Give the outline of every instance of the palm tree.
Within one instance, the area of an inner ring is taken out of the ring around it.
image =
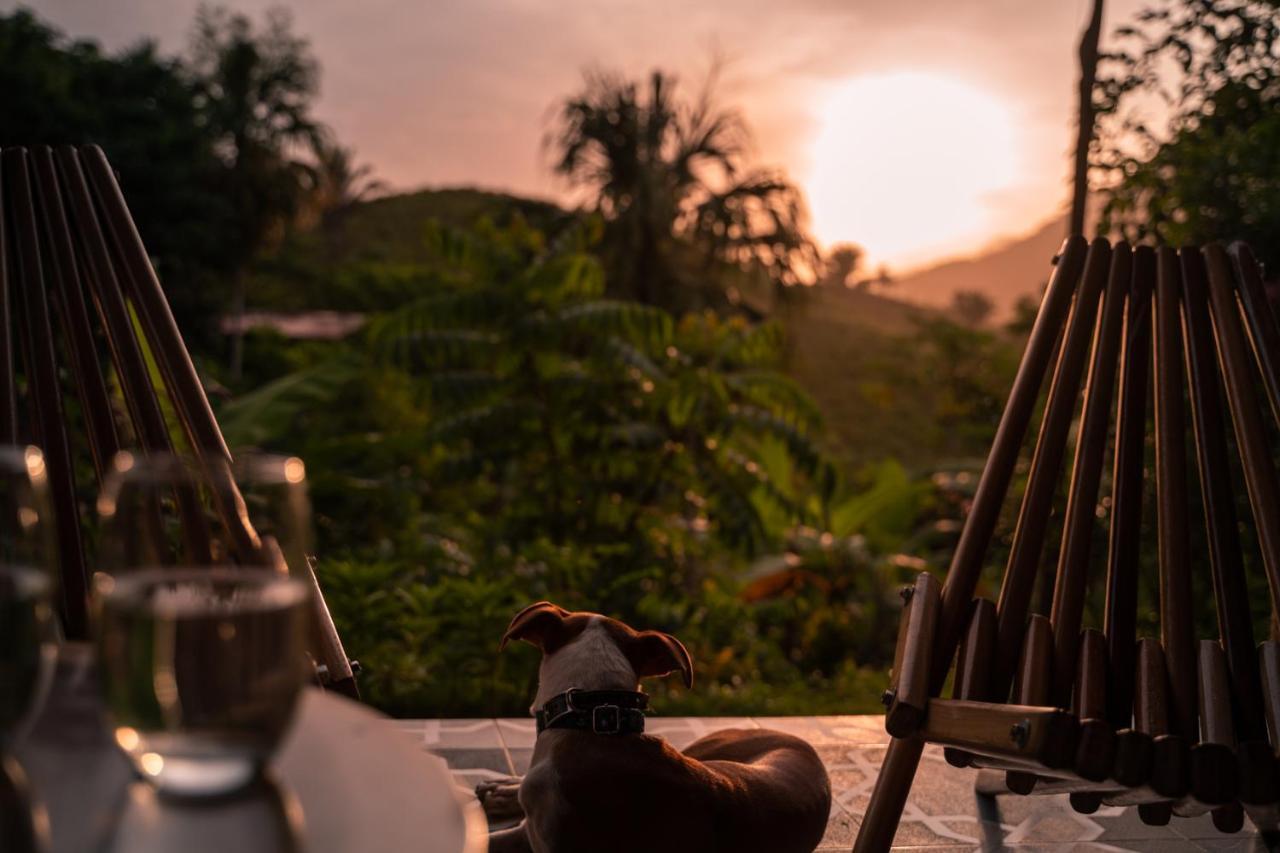
[[[650,529],[686,528],[749,554],[760,550],[778,530],[797,521],[817,523],[836,484],[836,471],[819,444],[822,416],[798,385],[775,369],[782,351],[779,327],[699,312],[677,320],[661,308],[606,297],[600,265],[590,252],[589,228],[576,224],[550,240],[518,218],[504,230],[482,220],[471,232],[430,225],[425,237],[433,258],[420,298],[370,319],[367,331],[331,359],[257,388],[223,408],[219,417],[229,441],[262,444],[293,428],[304,411],[325,410],[346,384],[407,388],[426,428],[406,426],[414,446],[432,457],[432,499],[480,513],[486,549],[506,542],[514,550],[538,539],[622,549],[611,572],[634,571],[650,552]]]
[[[373,168],[368,164],[356,166],[354,149],[339,144],[326,134],[320,134],[314,141],[312,147],[315,160],[315,182],[311,205],[325,227],[333,227],[357,204],[386,189],[386,184],[380,180],[372,177]]]
[[[562,102],[556,127],[545,142],[555,153],[554,171],[592,195],[592,207],[605,219],[605,263],[611,289],[618,294],[676,309],[722,300],[724,288],[707,289],[707,275],[723,264],[762,271],[778,286],[807,280],[817,268],[817,252],[804,230],[805,214],[801,193],[778,172],[745,165],[750,136],[738,112],[717,107],[712,79],[692,101],[677,97],[675,79],[661,71],[653,71],[645,91],[636,83],[606,72],[588,73],[584,90]]]
[[[278,242],[304,202],[313,174],[301,156],[316,138],[320,127],[310,118],[310,105],[317,89],[318,67],[305,41],[291,33],[291,18],[281,10],[268,11],[263,29],[257,32],[249,18],[220,7],[202,5],[197,13],[189,66],[200,118],[226,171],[226,185],[237,242],[225,249],[234,256],[233,311],[242,314],[245,306],[245,268],[265,249]],[[232,340],[231,371],[237,378],[241,369],[242,337],[238,333]]]
[[[1096,110],[1094,95],[1099,57],[1099,44],[1105,0],[1094,0],[1089,21],[1081,37],[1078,49],[1080,72],[1077,135],[1073,175],[1072,203],[1069,217],[1068,234],[1083,234],[1089,187],[1089,151],[1095,135]]]
[[[834,287],[852,287],[856,283],[855,276],[861,266],[863,259],[863,252],[861,248],[852,244],[845,243],[833,247],[823,259],[822,276],[818,283]]]

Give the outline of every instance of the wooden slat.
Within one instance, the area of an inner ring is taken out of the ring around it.
[[[0,445],[14,445],[18,444],[16,378],[13,337],[14,330],[11,292],[9,276],[9,258],[6,240],[7,224],[7,205],[3,203],[5,196],[5,180],[0,173]]]
[[[1199,742],[1191,750],[1190,761],[1191,794],[1200,802],[1213,805],[1221,805],[1234,801],[1238,794],[1239,781],[1228,672],[1225,654],[1216,640],[1201,640],[1198,651],[1200,731]]]
[[[77,256],[84,261],[82,268],[98,309],[116,371],[139,445],[147,453],[171,453],[174,448],[133,322],[75,149],[65,145],[56,152],[59,178],[74,220]],[[207,522],[195,496],[184,490],[178,490],[176,496],[182,520],[182,534],[187,558],[193,566],[209,563],[210,539]]]
[[[997,430],[944,584],[929,693],[935,696],[945,682],[981,572],[1028,426],[1038,398],[1042,381],[1051,361],[1084,262],[1086,241],[1075,235],[1063,243]],[[891,740],[869,801],[867,814],[854,845],[854,851],[881,851],[890,846],[923,751],[923,740],[913,738]]]
[[[74,233],[77,237],[76,254],[83,262],[81,269],[100,314],[100,318],[139,444],[146,451],[171,451],[172,446],[155,391],[147,374],[145,361],[107,247],[75,149],[64,147],[56,151],[60,182],[74,220]]]
[[[1244,810],[1239,803],[1233,802],[1212,810],[1211,815],[1215,828],[1224,833],[1231,834],[1239,832],[1244,826]]]
[[[914,734],[923,721],[929,698],[930,657],[933,649],[940,598],[940,584],[929,572],[923,572],[918,576],[905,611],[901,643],[902,656],[898,671],[894,673],[893,697],[886,714],[885,730],[895,737],[906,737]]]
[[[1134,728],[1152,739],[1152,750],[1149,783],[1153,789],[1168,798],[1180,798],[1186,791],[1187,742],[1181,735],[1172,731],[1171,726],[1167,667],[1163,650],[1159,642],[1151,638],[1143,638],[1138,644],[1134,706]]]
[[[1236,277],[1238,292],[1255,358],[1259,366],[1274,418],[1280,423],[1280,327],[1263,283],[1259,265],[1250,248],[1242,243],[1234,243],[1229,252]]]
[[[1280,758],[1280,642],[1268,639],[1259,646],[1260,672],[1265,706],[1264,707],[1271,745],[1276,755]]]
[[[99,206],[104,227],[120,279],[141,320],[147,342],[164,378],[165,386],[193,451],[205,470],[206,477],[212,484],[217,513],[229,536],[245,559],[254,559],[263,546],[249,518],[244,502],[230,475],[231,456],[199,378],[119,186],[102,150],[93,144],[80,149],[79,157]],[[358,698],[354,674],[322,594],[313,598],[314,617],[319,638],[321,659],[327,671],[331,688]],[[318,590],[318,583],[309,561],[295,559],[288,570]]]
[[[1047,618],[1039,614],[1033,614],[1028,620],[1024,637],[1020,645],[1021,655],[1012,690],[1013,703],[1024,706],[1043,706],[1048,704],[1051,688],[1051,671],[1053,651],[1052,628]],[[1012,771],[1007,775],[1006,783],[1010,790],[1020,794],[1029,794],[1036,784],[1035,773]]]
[[[1054,656],[1051,703],[1059,707],[1069,706],[1076,679],[1083,610],[1089,576],[1090,551],[1097,520],[1097,500],[1108,436],[1116,370],[1123,328],[1125,297],[1128,290],[1132,266],[1131,251],[1127,245],[1119,243],[1111,253],[1107,283],[1103,294],[1101,319],[1094,337],[1093,352],[1084,393],[1083,413],[1077,439],[1052,602],[1051,619],[1054,636]],[[1095,719],[1105,718],[1105,709],[1099,708]],[[1098,674],[1105,672],[1105,663]]]
[[[1243,740],[1265,739],[1265,733],[1249,592],[1247,586],[1235,506],[1236,492],[1232,482],[1221,391],[1208,298],[1206,274],[1202,257],[1196,250],[1184,250],[1179,254],[1183,269],[1188,370],[1198,468],[1205,519],[1209,557],[1220,636],[1231,675],[1230,686],[1235,699],[1235,712],[1240,720]]]
[[[1194,640],[1187,497],[1185,416],[1184,409],[1180,265],[1175,251],[1165,246],[1158,251],[1155,309],[1155,368],[1157,529],[1160,582],[1160,634],[1171,686],[1170,723],[1171,731],[1193,742],[1197,733],[1196,654]]]
[[[37,217],[32,196],[26,151],[13,147],[2,154],[4,176],[15,240],[14,252],[16,285],[26,333],[28,381],[36,422],[36,435],[46,461],[50,494],[54,508],[53,526],[56,531],[60,572],[63,627],[68,637],[79,639],[87,637],[87,573],[70,441],[62,403],[54,340],[38,237]]]
[[[1106,283],[1111,252],[1108,242],[1098,239],[1089,246],[1083,281],[1077,295],[1049,393],[1049,398],[1037,440],[998,602],[998,620],[997,663],[992,698],[1000,698],[1014,673],[1020,640],[1023,634],[1065,450],[1067,436],[1072,420],[1097,313],[1097,303]]]
[[[1137,597],[1141,539],[1148,378],[1151,353],[1152,298],[1155,276],[1155,254],[1148,246],[1134,250],[1132,282],[1126,306],[1123,357],[1117,415],[1104,623],[1112,675],[1108,691],[1109,717],[1115,729],[1122,730],[1130,726],[1133,700],[1133,675],[1135,667]]]
[[[974,753],[1023,762],[1028,769],[1040,768],[1051,770],[1068,766],[1074,757],[1074,720],[1069,713],[1052,707],[939,699],[932,699],[929,704],[922,735],[930,742],[962,749]]]
[[[939,640],[931,688],[935,694],[945,680],[952,656],[964,629],[963,618],[967,613],[1018,457],[1044,379],[1070,308],[1085,261],[1086,242],[1076,235],[1064,241],[1016,376],[944,583],[938,635]]]
[[[996,610],[994,602],[984,598],[974,600],[974,607],[968,630],[958,652],[952,698],[962,700],[983,700],[988,695],[996,638]],[[949,764],[959,767],[968,766],[970,757],[968,753],[952,748],[946,748],[944,755]]]
[[[1105,637],[1097,629],[1085,629],[1082,633],[1072,700],[1072,709],[1079,722],[1080,734],[1074,765],[1076,772],[1085,779],[1100,782],[1108,778],[1113,769],[1115,753],[1115,733],[1106,716],[1107,653]]]
[[[125,292],[136,306],[180,418],[193,447],[219,454],[229,463],[231,457],[193,364],[115,177],[101,149],[94,144],[79,149],[80,160],[102,210],[103,230],[118,261],[116,268]]]
[[[1221,246],[1211,245],[1203,249],[1208,271],[1210,302],[1217,346],[1238,449],[1242,458],[1244,475],[1270,593],[1273,618],[1280,613],[1280,518],[1276,508],[1280,506],[1280,486],[1267,442],[1262,416],[1253,384],[1254,376],[1243,334],[1229,259]]]
[[[100,486],[113,457],[121,448],[112,415],[112,408],[95,351],[95,337],[92,330],[74,254],[73,243],[57,181],[51,148],[43,146],[30,149],[34,186],[39,197],[43,224],[49,247],[49,276],[56,294],[62,328],[88,434],[87,439]]]

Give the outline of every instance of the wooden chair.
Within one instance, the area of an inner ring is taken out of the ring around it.
[[[1247,814],[1265,834],[1277,830],[1280,733],[1280,486],[1270,440],[1280,419],[1280,333],[1256,260],[1246,245],[1175,250],[1072,237],[1060,252],[944,584],[924,573],[908,592],[887,702],[886,727],[892,738],[854,849],[875,852],[890,848],[925,743],[941,744],[951,765],[980,767],[979,788],[986,792],[1069,793],[1072,807],[1087,814],[1106,804],[1136,805],[1149,825],[1209,812],[1219,830],[1236,832]],[[1046,375],[1051,377],[998,599],[974,598],[980,575]],[[1149,387],[1153,391],[1154,487],[1160,636],[1137,637]],[[1271,636],[1256,647],[1236,500],[1239,471],[1244,479],[1260,564],[1270,589]],[[1055,572],[1040,570],[1073,422],[1077,424]],[[1090,555],[1108,446],[1113,446],[1106,572]],[[1212,593],[1218,636],[1197,638],[1193,578]],[[1204,518],[1193,518],[1187,459],[1194,456]],[[1083,625],[1091,590],[1103,602],[1098,625]],[[1203,524],[1206,559],[1192,550],[1191,525]],[[954,665],[953,694],[940,696]],[[1039,582],[1044,603],[1031,606]]]
[[[242,554],[264,547],[230,478],[231,456],[111,168],[99,147],[6,148],[0,159],[0,445],[30,440],[44,450],[54,512],[62,592],[60,607],[65,633],[74,640],[86,636],[87,575],[85,539],[76,484],[77,462],[88,455],[99,486],[115,453],[127,444],[145,453],[189,451],[209,481],[217,515]],[[317,677],[324,686],[358,698],[353,669],[316,585]],[[203,521],[198,508],[184,505],[184,536],[200,538]],[[303,559],[287,570],[316,584],[311,566]],[[128,416],[117,419],[108,379],[117,387]],[[161,397],[167,400],[175,425],[166,416]]]

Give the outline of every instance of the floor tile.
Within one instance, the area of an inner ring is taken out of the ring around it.
[[[653,716],[645,719],[646,732],[661,736],[677,749],[683,749],[696,740],[704,736],[723,729],[734,728],[755,728],[756,724],[749,718],[679,717],[669,717]]]
[[[457,719],[455,720],[426,720],[424,728],[425,743],[430,747],[441,746],[447,748],[502,748],[502,742],[496,722],[491,719]]]
[[[508,755],[515,775],[523,775],[528,772],[532,756],[533,749],[512,749],[508,750]]]
[[[472,770],[485,770],[506,775],[513,775],[512,767],[504,750],[491,748],[464,748],[460,749],[433,747],[429,750],[446,761],[450,769],[455,771]]]
[[[504,745],[509,749],[532,749],[536,738],[536,721],[531,718],[505,718],[495,720],[498,733]]]
[[[833,807],[822,842],[823,845],[841,845],[847,853],[851,848],[861,823],[860,818],[837,805],[833,804]]]
[[[800,737],[813,744],[857,742],[866,743],[887,743],[888,737],[875,735],[875,728],[883,733],[883,723],[876,724],[854,724],[851,717],[752,717],[753,721],[761,727],[780,731]]]
[[[1072,811],[1066,795],[1021,797],[1016,795],[980,796],[975,793],[976,770],[955,768],[945,763],[941,749],[930,745],[925,752],[893,844],[896,849],[910,851],[1001,850],[1060,852],[1073,851],[1261,851],[1266,849],[1249,823],[1245,831],[1228,837],[1217,832],[1208,815],[1190,819],[1176,818],[1166,827],[1148,827],[1139,820],[1135,809],[1104,806],[1090,816]],[[855,716],[728,718],[653,717],[646,719],[646,731],[666,738],[676,749],[723,728],[764,727],[795,734],[812,744],[826,765],[833,786],[833,805],[820,853],[848,853],[857,833],[888,742],[881,716]],[[392,723],[407,734],[406,744],[416,742],[444,758],[460,786],[471,790],[477,782],[526,773],[536,737],[532,718],[491,720],[400,720]]]

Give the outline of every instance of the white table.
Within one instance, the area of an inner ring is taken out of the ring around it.
[[[53,853],[182,851],[192,853],[235,850],[241,853],[413,851],[417,853],[485,853],[488,831],[479,807],[459,793],[441,760],[423,752],[385,718],[357,703],[313,689],[306,690],[293,726],[277,756],[269,778],[248,791],[213,801],[179,801],[157,796],[147,784],[137,780],[129,764],[108,737],[88,647],[69,645],[62,651],[52,690],[32,729],[15,751],[30,781],[33,797],[48,813]]]

